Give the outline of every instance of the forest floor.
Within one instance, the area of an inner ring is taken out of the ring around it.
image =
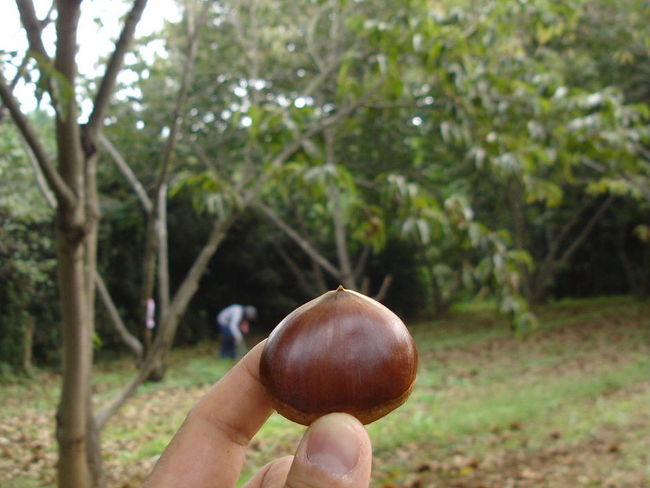
[[[412,325],[421,359],[416,389],[406,405],[368,427],[374,450],[373,487],[502,488],[650,488],[650,303],[627,298],[559,302],[539,309],[540,328],[528,338],[513,337],[505,320],[485,307],[463,306],[443,320]],[[112,419],[103,435],[104,463],[109,488],[138,487],[190,408],[215,380],[226,372],[230,364],[216,359],[217,344],[209,343],[174,351],[166,381],[143,386],[135,397]],[[0,486],[8,488],[54,487],[56,450],[53,434],[59,375],[39,370],[32,379],[0,384]],[[252,442],[242,481],[274,457],[293,452],[304,429],[274,414]],[[101,362],[96,369],[96,396],[101,402],[131,375],[132,364],[126,359]]]

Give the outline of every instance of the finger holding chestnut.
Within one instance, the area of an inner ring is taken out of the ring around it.
[[[330,291],[296,309],[283,319],[271,333],[264,348],[260,363],[260,377],[278,413],[295,422],[308,426],[320,416],[334,412],[343,412],[354,416],[364,424],[377,420],[404,403],[411,393],[416,375],[418,356],[414,342],[408,330],[399,317],[382,304],[357,292],[340,288]]]

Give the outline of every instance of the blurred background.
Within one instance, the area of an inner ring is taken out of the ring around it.
[[[638,488],[648,483],[646,441],[629,433],[650,428],[641,406],[649,394],[647,367],[650,278],[650,6],[642,0],[402,0],[384,3],[359,0],[150,1],[117,70],[112,66],[116,43],[138,2],[82,1],[74,80],[61,67],[56,24],[66,13],[47,1],[7,2],[8,19],[0,40],[2,103],[0,110],[0,376],[8,403],[0,433],[2,486],[46,486],[55,483],[52,411],[56,406],[62,369],[62,296],[57,274],[57,238],[61,257],[61,193],[50,173],[69,175],[59,135],[70,113],[76,116],[86,186],[87,234],[96,289],[86,296],[96,308],[89,329],[97,380],[92,388],[100,405],[140,370],[142,387],[108,425],[106,454],[109,486],[136,486],[178,424],[168,424],[138,452],[131,437],[139,403],[163,395],[151,418],[168,418],[165,401],[182,415],[202,391],[231,365],[218,357],[217,312],[233,303],[254,305],[259,313],[247,342],[259,341],[293,308],[340,284],[381,300],[409,324],[423,352],[422,388],[404,431],[397,420],[378,432],[377,486],[597,486]],[[277,418],[255,448],[260,462],[293,443],[293,428]],[[453,417],[446,429],[434,421],[440,398],[460,405],[472,400],[480,418]],[[580,450],[593,454],[595,466],[562,479],[547,464],[568,466]],[[17,407],[30,401],[34,432],[24,432]],[[98,96],[110,75],[114,82],[108,104]],[[147,325],[146,300],[154,299],[153,327]],[[518,376],[523,397],[513,398]],[[528,418],[537,419],[533,432],[526,431]],[[519,463],[521,450],[535,459]]]

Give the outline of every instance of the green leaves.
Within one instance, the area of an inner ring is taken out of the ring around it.
[[[41,93],[48,92],[51,94],[55,109],[60,118],[65,121],[68,117],[70,108],[70,103],[74,101],[75,93],[73,83],[62,73],[55,68],[53,62],[36,52],[31,51],[27,54],[35,59],[38,65],[41,75],[37,82],[37,86]]]

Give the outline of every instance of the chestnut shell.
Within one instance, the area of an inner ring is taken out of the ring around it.
[[[260,365],[260,377],[272,399],[275,409],[286,418],[304,425],[309,425],[318,417],[330,412],[346,412],[356,417],[364,424],[373,422],[401,405],[410,395],[416,375],[418,356],[414,342],[404,323],[388,308],[376,301],[359,293],[339,287],[299,307],[282,320],[270,335],[262,353]]]

